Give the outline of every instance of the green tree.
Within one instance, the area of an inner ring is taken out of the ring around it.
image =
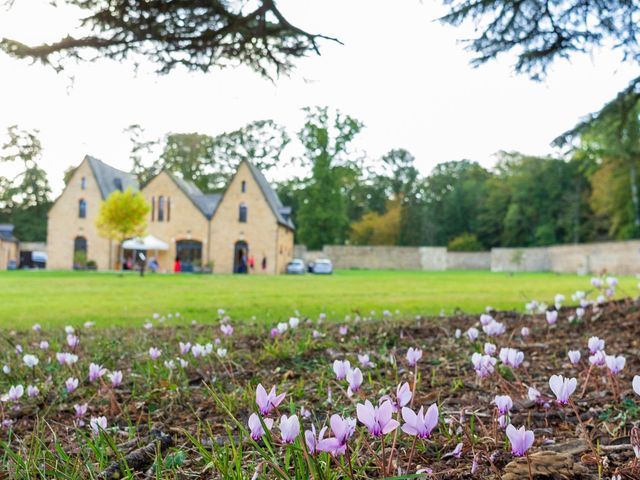
[[[46,173],[38,164],[42,155],[42,146],[38,136],[38,131],[31,131],[21,130],[15,125],[8,128],[8,139],[2,146],[0,157],[0,163],[16,170],[16,174],[12,176],[0,176],[0,221],[14,224],[16,237],[23,241],[45,241],[47,234],[47,213],[51,204],[50,196],[51,192]]]
[[[128,238],[145,235],[146,227],[146,218],[151,208],[140,192],[134,192],[129,188],[124,191],[114,190],[101,205],[96,223],[100,236],[116,241],[120,248],[123,241]]]
[[[256,2],[217,0],[143,1],[119,0],[56,0],[56,4],[71,6],[81,11],[83,29],[65,34],[59,41],[33,46],[28,46],[16,40],[4,38],[0,42],[0,49],[17,58],[36,60],[60,70],[70,61],[87,61],[100,57],[121,61],[128,58],[143,58],[157,65],[159,73],[167,73],[179,66],[189,70],[207,72],[213,68],[243,65],[267,77],[289,72],[293,67],[294,60],[319,51],[318,40],[323,39],[335,40],[322,35],[309,33],[291,24],[277,7],[275,0],[260,0]],[[29,0],[12,0],[10,4]]]
[[[342,189],[346,175],[352,171],[353,161],[349,156],[349,146],[353,139],[363,129],[363,124],[354,118],[337,112],[333,115],[326,106],[325,107],[305,108],[306,121],[298,136],[305,150],[305,156],[302,160],[303,165],[310,167],[311,173],[305,185],[303,199],[297,215],[298,240],[311,249],[318,249],[327,244],[342,244],[346,238],[348,233],[348,221],[345,196]]]

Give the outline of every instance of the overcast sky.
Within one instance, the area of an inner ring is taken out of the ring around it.
[[[513,150],[540,155],[554,152],[548,143],[587,114],[598,109],[638,74],[629,66],[622,66],[618,54],[603,51],[592,57],[581,55],[555,65],[543,84],[512,74],[513,58],[505,57],[475,70],[469,66],[470,56],[457,41],[469,35],[471,31],[442,26],[434,21],[444,11],[437,0],[408,0],[392,2],[377,0],[279,0],[280,8],[294,24],[307,30],[338,37],[345,45],[324,43],[321,56],[303,59],[291,77],[271,82],[246,69],[216,70],[204,75],[177,70],[166,76],[157,76],[149,66],[135,73],[131,64],[106,61],[71,66],[59,75],[50,68],[12,59],[0,53],[0,132],[13,123],[27,129],[38,129],[45,150],[43,164],[56,195],[62,187],[62,172],[89,153],[125,171],[130,168],[128,138],[122,129],[134,123],[144,126],[149,137],[159,137],[168,132],[198,132],[212,134],[233,130],[253,120],[272,118],[286,126],[292,134],[302,125],[301,107],[312,105],[330,105],[358,118],[367,126],[355,144],[374,158],[393,148],[406,148],[415,155],[419,168],[425,175],[439,162],[468,158],[490,167],[498,150]],[[52,8],[46,0],[16,0],[13,10],[0,12],[0,36],[29,43],[55,40],[72,31],[78,20],[74,10]]]

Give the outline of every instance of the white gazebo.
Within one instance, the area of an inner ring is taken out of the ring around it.
[[[169,249],[169,245],[161,240],[152,235],[148,235],[144,237],[138,237],[134,238],[124,241],[122,245],[123,249],[128,250],[142,250],[147,251],[151,250],[156,251]]]

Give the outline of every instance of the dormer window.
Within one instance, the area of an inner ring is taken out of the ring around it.
[[[115,178],[113,182],[116,189],[120,191],[123,191],[123,188],[122,179],[118,178]]]
[[[79,218],[86,218],[87,210],[87,204],[86,200],[82,199],[79,200],[78,209],[79,207],[78,214]]]
[[[246,181],[243,180],[241,183],[241,191],[242,193],[246,193]]]
[[[86,177],[82,177],[81,180],[81,188],[82,190],[86,190]]]
[[[243,203],[241,203],[239,207],[239,222],[241,223],[245,223],[247,222],[248,212],[247,206]]]

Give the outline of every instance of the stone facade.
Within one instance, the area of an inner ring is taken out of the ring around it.
[[[103,197],[88,158],[85,158],[75,171],[61,195],[56,200],[48,214],[47,249],[48,256],[47,263],[47,269],[71,269],[74,265],[74,245],[80,246],[83,238],[86,246],[86,259],[95,261],[99,270],[112,269],[117,258],[117,253],[111,241],[99,235],[95,224]],[[83,219],[79,214],[80,200],[85,202],[86,213]]]
[[[289,212],[281,203],[261,173],[247,161],[242,161],[223,195],[203,194],[191,183],[166,172],[161,172],[140,191],[151,207],[147,221],[147,233],[168,244],[169,250],[147,252],[147,257],[156,256],[160,273],[173,271],[175,258],[180,256],[183,272],[187,263],[190,271],[211,266],[216,273],[233,273],[241,265],[248,266],[249,258],[253,259],[255,273],[282,273],[293,256],[293,226],[288,216]],[[69,183],[50,211],[47,248],[49,257],[47,267],[53,269],[71,269],[74,263],[74,243],[78,237],[86,241],[87,258],[96,262],[99,271],[118,268],[119,252],[112,242],[99,236],[95,224],[106,183],[105,176],[111,181],[118,176],[118,171],[100,162],[98,168],[92,168],[97,159],[84,160],[74,173]],[[82,199],[85,203],[85,218],[79,218],[79,203]],[[262,269],[263,258],[267,267]]]
[[[9,262],[11,260],[18,262],[18,242],[13,240],[5,240],[0,237],[0,270],[7,270]]]
[[[279,224],[272,209],[266,201],[264,194],[247,163],[243,162],[224,193],[211,222],[212,240],[211,256],[215,271],[226,273],[233,272],[238,242],[244,242],[248,250],[248,257],[253,257],[255,261],[255,272],[262,273],[262,261],[266,258],[266,269],[263,273],[284,273],[287,264],[293,257],[293,230]],[[246,207],[247,217],[245,222],[239,222],[239,210],[241,205]]]
[[[210,220],[206,218],[184,193],[168,173],[162,171],[146,185],[141,191],[149,205],[156,205],[150,212],[147,221],[147,233],[152,235],[165,242],[169,245],[169,251],[148,252],[149,256],[157,256],[160,271],[165,272],[172,271],[174,262],[177,255],[177,241],[190,240],[202,243],[202,264],[206,265],[210,260]],[[158,205],[160,196],[165,203],[165,209],[162,221],[158,218]]]

